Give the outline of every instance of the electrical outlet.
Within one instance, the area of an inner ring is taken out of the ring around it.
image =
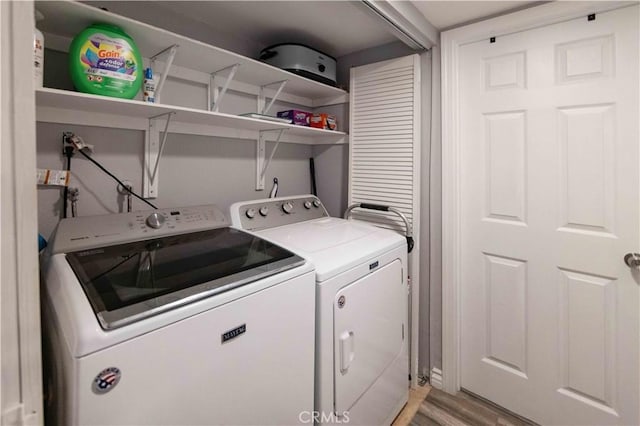
[[[69,147],[72,151],[72,155],[75,151],[75,148],[73,144],[72,144],[70,140],[74,133],[70,132],[63,132],[62,141],[62,155],[65,156],[67,155],[67,150]]]
[[[71,148],[71,156],[77,150],[86,150],[90,153],[94,153],[94,149],[93,145],[85,143],[83,139],[72,132],[63,132],[62,142],[63,144],[62,149],[62,153],[64,156],[68,156],[67,150]]]

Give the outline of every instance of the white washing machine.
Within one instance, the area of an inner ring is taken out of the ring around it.
[[[389,425],[407,402],[409,389],[407,247],[406,239],[397,233],[361,222],[330,217],[318,198],[309,195],[242,202],[231,205],[231,218],[233,226],[252,232],[261,237],[287,248],[312,262],[316,270],[316,315],[315,424],[345,423],[363,425]]]
[[[219,425],[300,424],[300,413],[313,410],[313,397],[315,280],[313,267],[301,257],[259,237],[228,227],[228,221],[216,206],[192,207],[61,220],[43,267],[43,320],[46,341],[47,423],[63,425],[167,425],[186,424]]]

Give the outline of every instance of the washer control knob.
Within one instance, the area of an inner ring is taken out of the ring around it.
[[[313,206],[317,208],[319,208],[321,204],[319,200],[314,200],[313,202]]]
[[[290,202],[286,202],[282,204],[282,209],[286,214],[290,214],[293,210],[294,207],[292,203]]]
[[[310,209],[312,205],[313,204],[309,201],[305,201],[304,204],[303,204],[306,209]]]
[[[253,208],[249,208],[245,213],[246,217],[250,219],[252,219],[254,218],[256,214],[256,210]]]
[[[268,213],[268,207],[266,206],[264,206],[259,209],[259,214],[264,217],[266,217]]]
[[[165,218],[162,214],[155,212],[151,214],[146,218],[146,225],[154,229],[158,229],[162,227],[166,219]]]

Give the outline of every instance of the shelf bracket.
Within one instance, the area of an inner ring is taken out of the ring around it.
[[[210,74],[210,90],[212,87],[214,91],[213,96],[213,102],[209,105],[210,111],[217,112],[219,111],[219,107],[231,81],[232,81],[240,65],[241,64],[235,64],[228,67],[221,69]],[[215,78],[222,72],[226,71],[229,70],[229,73],[224,83],[220,89],[215,83]]]
[[[167,139],[169,126],[172,116],[177,113],[172,111],[149,118],[149,128],[145,143],[145,161],[144,168],[145,172],[143,193],[146,198],[156,198],[158,195],[158,175],[159,163],[163,153]],[[166,115],[166,120],[162,134],[162,138],[160,138],[160,129],[157,121]]]
[[[288,80],[282,80],[261,86],[258,98],[258,107],[257,109],[261,114],[266,115],[284,88]],[[267,101],[266,91],[267,87],[278,85],[275,94],[271,98],[270,102],[267,104],[266,99]]]
[[[265,186],[265,174],[277,149],[283,134],[286,129],[275,129],[273,130],[264,130],[259,132],[259,136],[257,140],[256,161],[256,190],[264,190]],[[275,140],[275,144],[267,160],[265,162],[266,154],[266,146],[267,134],[270,132],[279,132]]]
[[[156,87],[155,94],[156,103],[160,103],[160,99],[163,87],[170,69],[173,62],[178,49],[179,45],[175,44],[171,46],[154,55],[150,58],[151,62],[151,67],[155,74],[157,68],[155,67],[156,61],[159,57],[168,54],[168,57],[164,68],[160,74],[160,79]]]

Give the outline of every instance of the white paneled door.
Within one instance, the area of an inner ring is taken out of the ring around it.
[[[626,253],[640,251],[640,178],[638,32],[638,5],[574,20],[460,46],[459,129],[461,144],[461,306],[460,378],[462,387],[541,424],[584,425],[639,425],[640,398],[639,307],[640,274],[622,261]]]

